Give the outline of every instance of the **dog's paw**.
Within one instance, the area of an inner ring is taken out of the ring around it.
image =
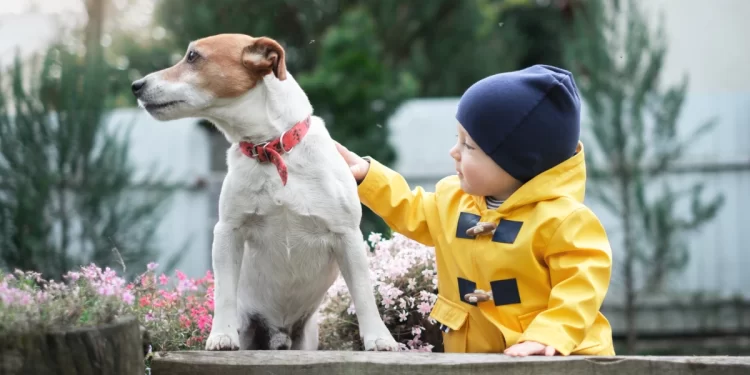
[[[365,351],[399,351],[399,346],[396,340],[392,336],[389,331],[386,330],[384,333],[377,335],[365,335],[363,341],[364,339],[364,347]]]
[[[227,334],[225,333],[214,333],[212,332],[207,339],[205,349],[209,351],[230,351],[239,349],[239,336],[237,332]]]

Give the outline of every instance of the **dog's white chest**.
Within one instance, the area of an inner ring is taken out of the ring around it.
[[[337,276],[338,269],[333,254],[333,248],[338,240],[336,235],[330,232],[322,219],[302,216],[283,205],[274,208],[265,215],[247,213],[244,226],[246,231],[244,256],[238,293],[238,301],[252,301],[252,309],[264,310],[266,316],[274,316],[281,320],[277,324],[283,325],[287,319],[294,320],[308,311],[299,311],[299,306],[313,306]],[[245,285],[253,285],[252,289],[241,287]],[[281,293],[285,298],[278,298]]]

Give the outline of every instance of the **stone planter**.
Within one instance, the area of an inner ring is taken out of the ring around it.
[[[81,375],[87,374],[96,375],[144,375],[144,359],[140,329],[137,319],[133,317],[126,317],[113,323],[94,327],[79,328],[61,331],[38,333],[0,337],[0,374],[15,375],[35,375],[40,374]]]

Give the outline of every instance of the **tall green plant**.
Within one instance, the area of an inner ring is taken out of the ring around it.
[[[0,77],[0,267],[10,270],[17,268],[42,272],[47,277],[56,278],[70,269],[91,262],[104,266],[141,270],[156,254],[152,241],[163,209],[174,187],[158,184],[148,176],[142,181],[136,181],[136,170],[129,159],[128,140],[108,130],[104,105],[107,89],[108,67],[93,53],[84,58],[56,45],[50,48],[42,60],[23,63],[17,58],[10,72]]]
[[[384,48],[375,36],[373,18],[362,8],[354,8],[343,14],[338,25],[331,27],[320,39],[321,56],[312,71],[298,74],[298,81],[305,90],[318,115],[323,117],[332,136],[356,152],[370,155],[388,164],[395,160],[396,155],[388,140],[389,131],[385,123],[402,100],[413,95],[418,87],[411,74],[397,72],[382,63]],[[385,229],[384,222],[364,206],[361,227],[362,233],[379,232]]]
[[[690,134],[681,135],[680,115],[687,89],[687,76],[680,83],[663,89],[659,84],[667,47],[662,28],[653,31],[638,3],[632,0],[627,3],[588,1],[586,10],[576,15],[575,30],[567,44],[567,64],[574,71],[591,120],[585,127],[591,129],[593,138],[587,148],[587,161],[591,178],[589,193],[619,218],[623,242],[622,252],[615,248],[616,264],[621,264],[624,283],[627,333],[627,353],[634,353],[637,339],[636,300],[639,293],[657,288],[668,274],[683,269],[689,258],[685,236],[714,218],[723,203],[722,194],[707,200],[702,198],[703,182],[675,190],[670,179],[673,167],[679,162],[690,142],[696,141],[714,125],[714,120],[707,121]],[[677,209],[684,199],[691,209],[688,215],[680,216]],[[648,280],[644,286],[637,280]]]

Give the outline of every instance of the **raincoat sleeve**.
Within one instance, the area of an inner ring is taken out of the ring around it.
[[[534,341],[554,347],[561,355],[569,355],[583,340],[589,327],[593,325],[610,283],[612,259],[610,245],[604,229],[597,217],[587,208],[581,208],[569,215],[555,232],[548,245],[545,256],[549,269],[552,287],[547,309],[536,316],[518,341]]]
[[[368,173],[358,186],[358,190],[361,202],[384,220],[392,230],[427,246],[434,246],[434,242],[428,225],[427,212],[433,210],[436,205],[435,200],[435,193],[427,192],[420,187],[411,190],[405,179],[399,174],[373,159],[368,159],[370,166]]]

